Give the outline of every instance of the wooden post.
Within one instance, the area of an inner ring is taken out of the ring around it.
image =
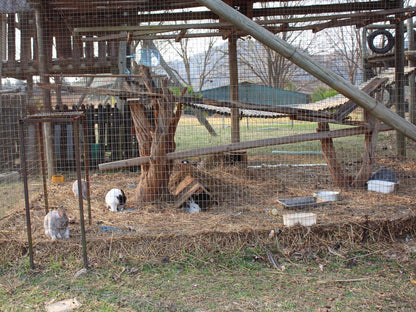
[[[0,57],[4,60],[6,59],[7,43],[7,31],[6,33],[7,25],[7,21],[6,14],[1,14],[0,17],[0,22],[1,26],[0,27],[1,31],[0,35],[1,35],[0,39],[1,53]]]
[[[371,126],[372,131],[365,134],[365,150],[363,156],[361,169],[360,170],[351,184],[353,186],[360,187],[364,187],[366,183],[370,177],[372,172],[372,166],[374,161],[376,150],[377,140],[380,124],[380,122],[370,114],[364,110],[364,115],[366,120]]]
[[[327,137],[320,140],[323,154],[328,166],[328,168],[334,180],[335,185],[341,188],[347,188],[350,184],[350,177],[344,175],[344,171],[341,165],[337,162],[336,151],[331,137]],[[329,124],[325,122],[319,122],[317,130],[319,132],[330,132]]]
[[[369,111],[373,115],[384,122],[411,139],[416,141],[416,126],[396,114],[349,82],[332,71],[317,63],[308,55],[300,51],[285,41],[279,38],[272,33],[237,11],[224,3],[220,0],[197,0],[197,2],[208,7],[211,11],[237,26],[246,33],[251,35],[259,41],[289,60],[331,87]]]
[[[28,178],[28,174],[26,164],[26,154],[25,150],[24,131],[24,125],[23,121],[19,121],[20,139],[20,147],[21,151],[20,153],[22,169],[23,180],[24,184],[25,204],[26,224],[28,241],[29,257],[30,265],[31,269],[34,269],[33,249],[32,240],[32,232],[31,223],[30,210],[29,193]]]
[[[3,65],[4,53],[6,49],[5,46],[6,39],[5,32],[5,28],[6,30],[4,19],[5,21],[5,16],[2,14],[0,14],[0,91],[2,88],[2,71]],[[1,96],[0,99],[1,101]]]
[[[230,75],[230,101],[238,101],[238,72],[237,49],[237,42],[238,38],[232,35],[228,40],[229,67]],[[239,114],[239,108],[231,108],[231,142],[234,143],[240,142],[240,137]]]
[[[8,14],[7,22],[8,26],[7,37],[8,59],[8,63],[11,64],[16,60],[16,40],[15,19],[15,14]]]
[[[106,62],[107,53],[106,48],[107,47],[106,42],[102,41],[101,41],[99,42],[98,43],[98,61],[100,65],[104,65]]]
[[[45,20],[42,15],[42,13],[45,13],[45,9],[42,5],[41,7],[35,10],[36,25],[38,45],[38,62],[39,66],[40,82],[43,83],[49,84],[50,80],[48,74],[48,61],[51,56],[48,52],[48,47],[47,45],[49,41],[45,36]],[[44,128],[47,165],[48,169],[48,177],[50,178],[56,174],[55,158],[54,147],[53,141],[54,141],[53,135],[52,126],[50,122],[44,122]],[[44,111],[48,112],[52,112],[50,90],[43,89],[42,91]]]
[[[396,24],[395,31],[395,103],[398,115],[403,118],[405,117],[404,88],[404,59],[404,23],[403,21]],[[398,132],[396,134],[396,142],[397,154],[401,156],[406,156],[406,138],[402,133]],[[403,7],[403,0],[398,0],[398,7],[401,8]],[[396,17],[400,17],[402,15],[396,15]]]
[[[59,19],[58,21],[54,23],[54,25],[55,31],[56,47],[57,57],[60,59],[64,59],[69,58],[73,55],[72,54],[71,33],[70,32],[65,24],[65,22],[63,19]]]
[[[416,85],[415,80],[416,76],[413,70],[408,78],[409,80],[409,119],[411,123],[416,124],[416,89],[415,91]],[[416,48],[414,38],[414,33],[415,35],[414,29],[413,18],[409,18],[407,21],[408,44],[408,51],[415,51]],[[416,67],[416,62],[412,56],[407,64],[411,67]]]
[[[30,17],[30,13],[26,12],[22,12],[24,13],[19,14],[20,27],[21,31],[21,54],[20,58],[22,63],[23,73],[27,71],[29,59],[31,59],[31,52],[30,39],[31,41],[30,30],[29,21]]]

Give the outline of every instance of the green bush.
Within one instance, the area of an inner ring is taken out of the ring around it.
[[[335,90],[330,88],[326,88],[323,86],[319,86],[311,95],[312,102],[316,102],[333,96],[338,94],[339,93]]]

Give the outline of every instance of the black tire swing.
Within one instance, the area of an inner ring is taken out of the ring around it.
[[[380,29],[373,32],[368,35],[367,40],[370,49],[375,53],[380,54],[384,54],[388,52],[394,47],[395,43],[395,39],[392,34],[388,31],[383,29]],[[377,36],[381,36],[385,36],[387,40],[386,44],[379,48],[374,45],[374,40]]]

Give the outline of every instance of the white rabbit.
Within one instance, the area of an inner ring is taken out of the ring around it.
[[[52,210],[45,216],[44,221],[44,227],[46,236],[54,240],[62,238],[69,238],[69,233],[68,218],[63,207],[62,207],[57,210]]]
[[[83,179],[82,178],[81,183],[82,195],[83,199],[87,200],[87,184],[85,180]],[[72,190],[73,192],[75,197],[78,197],[78,180],[75,180],[72,186]]]
[[[106,194],[105,199],[107,206],[112,212],[121,211],[124,209],[124,206],[127,200],[125,194],[122,189],[113,188]]]
[[[199,213],[201,210],[200,206],[191,198],[191,199],[186,201],[187,211],[190,213]]]

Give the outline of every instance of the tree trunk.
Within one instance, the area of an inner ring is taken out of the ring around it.
[[[157,89],[151,77],[149,69],[141,65],[141,71],[144,78],[144,82],[149,92],[159,92],[163,94],[163,98],[154,99],[149,103],[143,103],[137,102],[130,107],[139,145],[139,151],[141,156],[150,156],[151,160],[150,163],[142,165],[141,175],[136,189],[137,199],[140,202],[151,202],[168,195],[168,184],[170,175],[173,165],[173,160],[166,160],[166,154],[175,151],[176,147],[174,139],[176,128],[180,118],[182,110],[182,104],[174,102],[171,92],[167,89],[167,81],[165,81],[161,89]]]

